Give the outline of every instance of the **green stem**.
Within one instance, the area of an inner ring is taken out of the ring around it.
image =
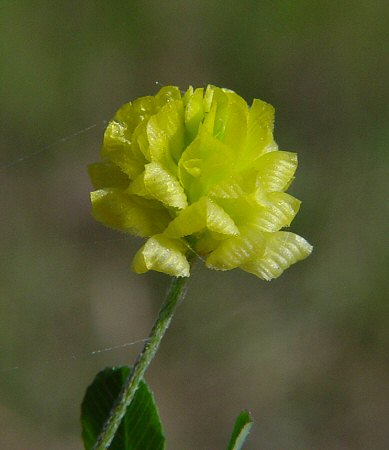
[[[185,287],[189,278],[173,278],[165,300],[160,310],[147,341],[141,353],[139,354],[130,374],[124,384],[117,400],[92,450],[103,450],[108,449],[112,441],[124,415],[135,394],[139,384],[143,377],[146,370],[155,356],[164,335],[169,326],[177,306],[184,297],[186,292]]]

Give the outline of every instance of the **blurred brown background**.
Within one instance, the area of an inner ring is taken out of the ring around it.
[[[198,264],[191,279],[189,294],[179,310],[158,356],[146,376],[159,405],[169,450],[225,449],[235,416],[246,407],[256,419],[246,450],[382,450],[389,449],[389,336],[387,222],[389,103],[389,3],[385,1],[285,0],[251,1],[97,1],[1,0],[0,7],[0,171],[1,191],[0,202],[0,448],[6,450],[80,450],[79,406],[86,388],[98,370],[108,365],[132,363],[141,345],[88,356],[91,351],[146,338],[170,279],[155,272],[138,277],[128,270],[131,259],[141,242],[105,229],[90,217],[87,164],[98,159],[104,124],[121,104],[140,96],[157,92],[156,82],[181,86],[214,84],[236,90],[250,102],[256,96],[276,106],[276,139],[281,149],[298,152],[300,164],[291,192],[304,202],[291,229],[307,238],[315,247],[312,257],[288,270],[281,278],[268,284],[238,270],[228,273],[211,272]]]

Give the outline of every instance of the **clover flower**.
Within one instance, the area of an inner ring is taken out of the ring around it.
[[[138,273],[154,270],[180,277],[189,277],[190,267],[187,257],[190,252],[194,252],[203,258],[207,267],[220,270],[240,268],[266,280],[278,277],[290,265],[308,256],[313,248],[306,240],[296,234],[280,230],[290,225],[300,206],[300,201],[285,192],[292,180],[297,166],[297,154],[279,150],[273,138],[274,107],[256,98],[250,106],[233,91],[212,86],[195,89],[190,87],[183,96],[177,87],[168,86],[163,88],[154,96],[142,97],[121,107],[105,130],[101,162],[89,166],[89,172],[95,191],[91,193],[92,209],[95,218],[109,227],[148,239],[133,259],[133,269]]]

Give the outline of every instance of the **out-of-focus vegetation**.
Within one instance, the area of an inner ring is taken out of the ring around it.
[[[316,246],[311,257],[288,270],[281,278],[267,284],[244,272],[210,272],[198,264],[192,278],[190,290],[147,377],[160,409],[169,449],[225,448],[234,419],[241,409],[248,408],[256,421],[246,449],[284,450],[303,449],[346,450],[387,449],[389,444],[389,329],[387,225],[388,221],[389,64],[388,51],[389,4],[385,1],[286,0],[248,1],[50,1],[2,0],[0,7],[1,189],[0,270],[0,447],[7,450],[38,449],[72,450],[81,448],[79,407],[85,388],[104,365],[132,363],[140,344],[91,356],[90,351],[146,338],[169,279],[156,273],[137,277],[129,271],[129,263],[139,243],[103,228],[90,217],[87,163],[97,160],[104,124],[120,105],[136,97],[156,92],[155,82],[182,86],[214,84],[234,89],[249,101],[256,96],[276,106],[276,139],[281,149],[299,153],[300,166],[291,191],[304,202],[292,228]]]

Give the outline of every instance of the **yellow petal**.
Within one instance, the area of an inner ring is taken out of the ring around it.
[[[233,165],[234,157],[231,149],[211,135],[203,126],[197,137],[185,150],[179,162],[178,169],[179,178],[186,191],[190,201],[194,202],[208,193],[211,188],[231,173]]]
[[[171,219],[167,210],[153,207],[152,201],[128,194],[119,189],[111,188],[109,189],[101,189],[91,193],[92,210],[95,218],[106,226],[143,237],[150,236],[163,231]]]
[[[145,120],[138,124],[133,133],[131,137],[131,145],[135,151],[140,152],[144,157],[146,162],[151,160],[150,149],[149,142],[147,134],[147,127],[148,121]]]
[[[225,133],[226,125],[227,108],[229,107],[228,97],[225,92],[221,89],[216,87],[212,87],[212,96],[207,99],[208,102],[211,101],[210,105],[210,109],[207,117],[205,121],[204,120],[204,125],[210,133],[221,141]]]
[[[263,253],[265,246],[265,240],[263,234],[256,226],[243,226],[239,228],[240,234],[237,236],[230,237],[220,242],[216,249],[209,255],[206,261],[207,267],[219,270],[229,270],[240,266],[250,259],[258,257]]]
[[[258,170],[258,177],[264,189],[269,192],[276,191],[283,191],[289,186],[297,167],[297,154],[283,151],[274,151],[261,156],[256,162],[255,166]]]
[[[185,124],[189,138],[189,143],[193,140],[198,132],[199,126],[204,117],[203,96],[204,88],[197,88],[193,93],[193,94],[189,99],[185,107]]]
[[[141,97],[132,102],[124,104],[116,113],[113,120],[118,123],[125,125],[128,135],[130,135],[141,122],[147,119],[157,112],[155,98],[151,96],[144,96],[146,97]]]
[[[204,96],[203,103],[204,111],[205,113],[209,113],[211,109],[212,103],[213,98],[215,90],[215,87],[211,85],[208,85],[205,91]]]
[[[180,212],[178,216],[170,223],[165,232],[166,235],[177,238],[188,236],[206,229],[222,235],[235,235],[240,233],[233,221],[223,209],[207,197],[203,197],[203,198],[189,206]]]
[[[172,239],[160,234],[151,237],[136,254],[133,261],[133,270],[137,273],[143,273],[149,270],[153,270],[165,273],[172,276],[181,277],[188,277],[190,274],[190,267],[185,255],[188,249],[183,242],[177,239]]]
[[[193,96],[194,92],[193,86],[189,86],[187,90],[183,96],[182,95],[182,99],[185,107],[187,105],[191,97]]]
[[[280,231],[282,232],[270,233],[266,236],[266,247],[264,253],[258,258],[254,258],[241,265],[241,269],[254,274],[260,278],[266,280],[270,280],[279,276],[291,265],[307,257],[312,252],[312,246],[303,238],[293,233]]]
[[[257,171],[253,169],[249,169],[236,174],[232,174],[228,176],[223,180],[215,185],[211,188],[208,194],[211,198],[222,199],[235,199],[243,196],[255,191],[257,183]]]
[[[266,195],[266,202],[262,203],[259,209],[253,208],[253,214],[251,220],[264,231],[277,231],[284,227],[289,226],[299,209],[302,202],[287,193],[281,192],[272,192]]]
[[[150,118],[147,125],[147,135],[150,147],[149,149],[151,162],[158,162],[173,173],[177,173],[177,163],[184,149],[184,113],[182,100],[178,101],[171,101],[162,107],[159,112]]]
[[[255,99],[253,102],[248,114],[247,135],[246,147],[244,153],[243,151],[239,162],[242,167],[250,165],[263,154],[275,149],[275,144],[273,140],[274,114],[274,108],[270,105],[260,100]]]
[[[187,201],[185,193],[177,178],[172,175],[157,163],[150,163],[145,166],[145,170],[129,187],[128,192],[149,198],[153,198],[168,206],[180,209],[187,207]]]
[[[248,106],[246,102],[238,95],[232,91],[218,89],[216,92],[222,91],[225,98],[221,103],[218,96],[214,95],[214,101],[217,102],[218,106],[215,119],[214,135],[233,150],[238,155],[245,143],[247,130]]]
[[[276,192],[267,194],[258,188],[256,193],[247,195],[237,198],[221,198],[217,200],[219,205],[225,210],[238,226],[245,225],[253,225],[257,226],[263,231],[278,231],[279,229],[289,225],[298,211],[301,203],[299,200],[288,194],[281,192]]]
[[[88,173],[92,182],[94,189],[98,189],[110,187],[114,187],[124,189],[128,188],[129,180],[128,176],[121,171],[118,166],[109,162],[97,162],[99,163],[90,164],[88,167]]]
[[[144,165],[147,161],[141,151],[136,146],[132,145],[127,132],[127,126],[115,121],[111,121],[108,125],[104,135],[104,140],[101,154],[103,159],[108,159],[115,164],[120,167],[120,169],[132,179],[141,173]]]
[[[163,86],[158,92],[155,97],[155,101],[157,106],[162,107],[166,104],[170,102],[175,102],[173,101],[181,100],[181,93],[178,87],[174,86]]]

